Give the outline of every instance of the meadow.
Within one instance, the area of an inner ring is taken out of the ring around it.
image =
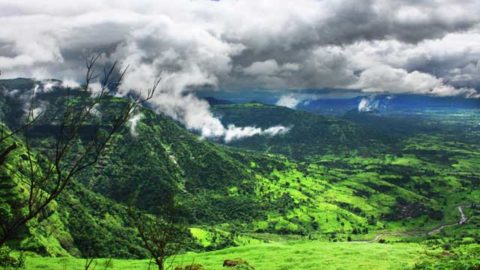
[[[274,243],[234,247],[216,251],[199,253],[189,253],[177,256],[174,260],[170,259],[167,265],[174,267],[180,265],[187,265],[193,263],[200,263],[207,269],[227,269],[222,266],[224,259],[242,258],[256,269],[299,270],[340,269],[410,269],[418,262],[439,252],[427,251],[426,247],[420,244],[412,243],[397,243],[387,244],[360,242],[332,242],[310,241],[297,241],[293,242]],[[84,269],[85,259],[78,259],[70,257],[57,258],[45,257],[28,257],[26,263],[26,269],[58,270],[67,269],[76,270]],[[135,269],[149,269],[149,260],[127,260],[115,259],[110,261],[106,259],[96,259],[97,265],[95,269],[116,269],[120,270]],[[151,269],[155,269],[155,265],[151,264]]]

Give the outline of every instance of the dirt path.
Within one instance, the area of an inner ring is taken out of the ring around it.
[[[378,242],[382,237],[389,236],[418,236],[423,235],[426,233],[423,231],[417,230],[419,231],[401,232],[394,232],[390,233],[388,232],[375,235],[373,239],[369,240],[365,240],[353,241],[351,242],[369,243]],[[460,214],[460,218],[458,222],[457,223],[447,224],[442,225],[432,229],[425,234],[429,235],[433,235],[438,233],[445,228],[458,225],[462,225],[466,223],[468,221],[468,217],[465,214],[463,210],[463,206],[458,206],[457,209]]]
[[[445,228],[450,227],[457,225],[463,225],[468,219],[466,215],[464,214],[462,206],[458,206],[457,209],[459,211],[460,215],[460,220],[456,223],[442,225],[438,227],[433,229],[426,234],[430,235],[433,235],[438,233]]]
[[[461,216],[461,218],[458,224],[461,225],[463,225],[468,219],[464,213],[463,211],[463,207],[462,206],[458,206],[458,211],[460,212]]]

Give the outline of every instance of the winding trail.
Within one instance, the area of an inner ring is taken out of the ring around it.
[[[378,242],[382,237],[387,236],[418,236],[426,234],[423,230],[423,232],[419,230],[418,231],[402,232],[390,232],[382,233],[375,235],[373,239],[369,240],[359,240],[353,241],[351,242],[367,243],[371,243]],[[460,218],[458,222],[454,223],[441,225],[432,229],[426,233],[428,235],[433,235],[438,233],[445,228],[464,224],[468,221],[468,217],[465,214],[463,210],[463,206],[458,206],[457,209],[460,214]]]
[[[457,209],[459,211],[460,215],[460,220],[456,223],[449,224],[445,224],[433,229],[426,234],[431,235],[433,235],[438,233],[443,229],[449,227],[451,227],[457,225],[463,225],[468,219],[466,215],[464,214],[462,206],[458,206]]]
[[[461,218],[458,224],[461,225],[463,225],[468,219],[464,213],[463,211],[463,207],[461,206],[459,206],[458,209],[459,213],[460,211],[461,217]]]

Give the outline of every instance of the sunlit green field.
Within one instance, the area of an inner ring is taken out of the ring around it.
[[[167,265],[174,266],[191,264],[192,262],[201,264],[207,269],[225,269],[222,265],[224,259],[241,258],[248,261],[256,269],[286,269],[290,270],[297,269],[301,270],[316,269],[407,269],[411,267],[417,262],[428,256],[423,246],[418,244],[385,244],[353,242],[336,242],[304,241],[300,242],[292,242],[255,245],[231,248],[217,251],[196,254],[191,253],[176,257],[174,261],[170,260]],[[28,257],[26,269],[73,269],[84,269],[85,260],[70,258],[54,258]],[[98,259],[96,269],[148,269],[149,262],[145,260],[112,260],[109,267],[105,267],[107,259]],[[150,269],[155,269],[153,264]]]

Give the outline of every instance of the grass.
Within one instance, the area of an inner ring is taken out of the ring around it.
[[[274,243],[237,247],[202,253],[188,253],[175,258],[174,266],[181,264],[200,263],[208,270],[223,269],[222,264],[224,259],[241,258],[246,260],[258,270],[267,269],[287,270],[345,269],[408,269],[421,260],[425,258],[425,247],[419,244],[407,243],[385,244],[372,243],[301,241],[297,242]],[[72,258],[58,258],[28,257],[26,269],[60,270],[65,269],[73,270],[83,269],[84,260]],[[110,268],[105,268],[106,259],[98,259],[96,269],[148,269],[148,260],[112,260]]]

